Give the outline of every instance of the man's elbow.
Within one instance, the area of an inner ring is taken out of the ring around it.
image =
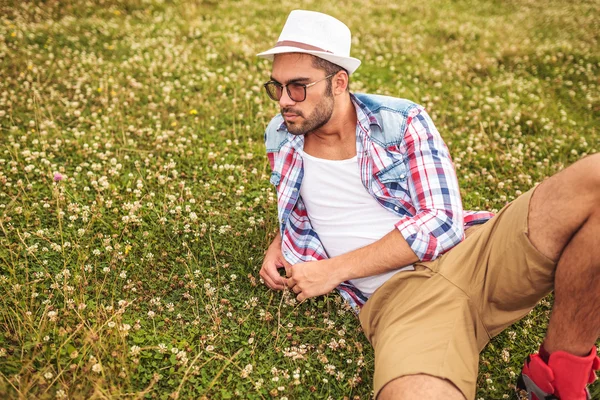
[[[417,217],[400,223],[396,225],[405,238],[409,245],[420,260],[424,262],[433,260],[458,244],[463,240],[464,234],[464,230],[462,222],[462,213],[457,213],[458,215],[442,210],[436,210],[423,213]]]

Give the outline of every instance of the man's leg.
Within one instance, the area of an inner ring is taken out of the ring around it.
[[[377,399],[436,399],[462,400],[475,399],[479,348],[487,342],[487,335],[473,303],[465,293],[435,271],[436,262],[415,266],[416,270],[398,273],[389,280],[370,298],[362,309],[359,316],[365,335],[374,347],[375,359],[375,370],[373,380],[373,389]]]
[[[565,400],[590,398],[584,387],[595,379],[594,370],[600,368],[600,361],[597,357],[594,345],[600,333],[600,155],[595,155],[579,161],[565,170],[543,182],[535,191],[530,202],[528,235],[532,245],[546,257],[557,262],[554,281],[555,302],[545,340],[539,354],[532,355],[526,360],[518,386],[525,389],[533,399],[544,399],[551,394]]]
[[[446,380],[426,375],[412,375],[395,379],[383,387],[377,399],[382,400],[436,400],[440,399],[449,400],[466,400],[463,395],[453,384]]]
[[[542,183],[535,191],[530,204],[529,223],[529,237],[533,245],[548,258],[558,261],[555,278],[555,300],[544,346],[549,353],[560,350],[581,356],[587,355],[600,334],[600,153],[581,160]]]
[[[438,309],[448,311],[444,297],[450,292],[453,297],[463,294],[468,298],[470,306],[465,308],[475,313],[469,325],[466,317],[457,327],[468,327],[475,330],[474,334],[457,335],[477,348],[473,350],[466,346],[458,353],[444,360],[456,363],[467,353],[475,360],[476,350],[484,348],[488,338],[496,335],[507,326],[526,315],[539,299],[549,292],[555,283],[557,300],[551,324],[567,325],[568,332],[575,335],[575,341],[581,349],[579,354],[589,353],[598,335],[600,291],[598,276],[600,253],[598,217],[600,210],[600,154],[579,161],[564,171],[546,180],[536,189],[532,200],[530,192],[503,209],[494,219],[480,227],[473,235],[426,267],[435,271],[435,279],[443,277],[461,292],[451,292],[450,288],[435,294],[436,308],[427,308],[425,317],[417,313],[428,302],[423,298],[432,292],[419,287],[419,296],[413,296],[396,286],[402,275],[398,273],[388,284],[389,291],[382,291],[386,284],[367,303],[361,312],[361,322],[369,339],[376,349],[376,375],[374,387],[378,387],[377,374],[382,376],[379,381],[379,399],[395,398],[410,399],[411,392],[419,390],[435,391],[431,398],[452,398],[453,391],[447,380],[437,378],[436,368],[408,371],[404,367],[426,360],[438,353],[428,353],[423,357],[414,350],[419,347],[414,333],[435,332],[439,330],[409,330],[406,324],[430,317],[429,312]],[[464,373],[449,375],[456,367],[444,372],[444,376],[460,388],[467,398],[474,398],[474,384],[477,374],[476,363],[474,368],[466,368]],[[389,318],[388,313],[377,311],[391,304],[403,304],[418,298],[420,303],[407,310],[403,307],[386,307],[405,312],[407,319]],[[393,337],[384,344],[377,337],[386,332],[396,332],[400,339]],[[392,374],[387,372],[389,365],[402,367],[397,379],[388,379]],[[589,318],[582,322],[575,312],[584,312]],[[426,392],[415,394],[416,398],[428,398]],[[558,343],[570,342],[559,334]],[[561,313],[569,318],[569,322],[560,321]],[[579,330],[592,332],[587,339]],[[396,329],[389,321],[401,321]],[[591,252],[588,258],[580,256],[584,251]],[[573,291],[578,311],[573,307]],[[566,374],[566,381],[572,380],[572,374]],[[474,382],[463,382],[470,375]],[[569,272],[574,273],[576,277],[562,275]],[[426,344],[441,343],[429,340]],[[592,364],[586,368],[591,374]],[[545,393],[553,393],[552,386]],[[436,313],[436,319],[445,317]],[[408,330],[413,334],[401,335]],[[399,293],[396,298],[390,293]]]

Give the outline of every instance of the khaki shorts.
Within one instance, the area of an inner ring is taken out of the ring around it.
[[[479,353],[494,336],[525,315],[553,288],[555,263],[537,251],[528,238],[528,208],[533,189],[506,206],[493,218],[484,224],[468,228],[465,241],[434,261],[415,264],[415,271],[401,272],[395,275],[375,292],[362,309],[359,316],[365,334],[375,349],[375,368],[374,385],[375,397],[388,382],[398,377],[417,374],[425,374],[449,380],[460,389],[467,399],[475,399],[479,357]]]

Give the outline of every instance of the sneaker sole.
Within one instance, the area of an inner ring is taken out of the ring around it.
[[[521,373],[517,381],[517,388],[522,390],[526,392],[528,400],[560,400],[559,398],[551,394],[546,393],[539,388],[529,377]]]

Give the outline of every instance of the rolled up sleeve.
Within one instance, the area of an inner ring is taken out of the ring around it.
[[[446,146],[430,117],[423,109],[413,116],[407,126],[404,138],[406,145],[406,154],[409,170],[409,186],[410,196],[416,213],[412,216],[403,218],[395,225],[411,248],[421,261],[428,261],[433,260],[462,241],[464,236],[462,203],[455,170]]]

